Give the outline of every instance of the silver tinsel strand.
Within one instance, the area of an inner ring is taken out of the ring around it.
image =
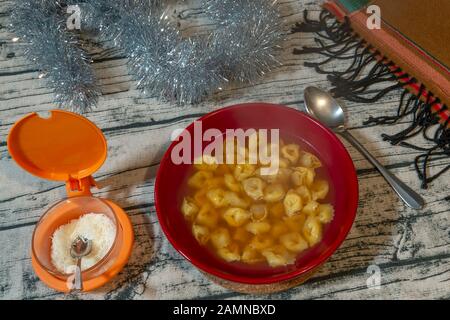
[[[283,31],[275,1],[263,0],[202,0],[202,6],[207,17],[217,24],[217,29],[205,37],[194,37],[183,39],[179,31],[164,9],[165,1],[160,0],[38,0],[22,0],[20,6],[14,9],[12,24],[17,35],[28,43],[27,57],[48,73],[49,85],[53,87],[61,105],[80,111],[94,104],[99,93],[94,84],[94,77],[85,52],[77,45],[76,36],[65,30],[65,6],[75,4],[81,6],[81,32],[98,37],[104,41],[120,48],[128,58],[128,67],[139,88],[147,94],[183,104],[192,104],[200,101],[205,97],[225,87],[228,82],[253,82],[279,64],[275,57],[279,44],[283,38]]]
[[[61,8],[55,1],[41,0],[21,0],[16,3],[11,16],[12,29],[22,42],[26,43],[24,55],[32,61],[46,78],[48,85],[53,88],[58,106],[71,110],[81,112],[94,105],[100,92],[97,86],[88,55],[79,47],[77,37],[66,30],[66,19],[60,15]]]

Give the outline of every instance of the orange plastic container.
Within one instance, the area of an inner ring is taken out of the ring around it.
[[[50,207],[37,224],[33,234],[31,255],[33,268],[40,279],[50,287],[59,291],[70,292],[71,275],[61,273],[52,265],[50,256],[51,246],[51,237],[57,228],[89,212],[96,212],[106,214],[116,224],[116,236],[113,245],[106,256],[94,266],[82,272],[84,291],[90,291],[100,287],[109,281],[122,270],[131,255],[134,239],[134,232],[128,216],[121,208],[110,200],[93,197],[90,188],[97,185],[91,175],[101,167],[107,157],[107,146],[106,141],[100,129],[84,117],[67,111],[53,110],[48,118],[41,117],[36,113],[29,114],[17,122],[12,128],[8,137],[8,149],[13,159],[25,170],[38,177],[50,180],[65,182],[68,199],[63,200]]]

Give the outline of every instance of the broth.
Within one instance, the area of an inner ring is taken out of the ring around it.
[[[334,194],[329,187],[328,173],[315,155],[314,148],[294,137],[283,136],[284,142],[280,142],[280,169],[276,175],[264,176],[258,173],[261,166],[218,164],[213,162],[209,164],[195,165],[189,173],[182,194],[182,205],[181,209],[189,227],[197,241],[222,260],[231,263],[237,263],[243,266],[284,267],[294,264],[297,258],[319,243],[326,228],[333,218],[334,210],[332,205]]]

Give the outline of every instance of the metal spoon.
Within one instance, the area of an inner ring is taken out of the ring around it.
[[[369,153],[362,144],[357,141],[345,128],[345,117],[343,109],[335,99],[327,92],[315,87],[307,87],[304,92],[305,104],[307,112],[316,118],[346,139],[372,163],[379,171],[403,201],[410,207],[414,209],[422,209],[425,203],[422,197],[410,188],[390,172]]]
[[[72,257],[77,260],[77,267],[75,271],[74,290],[83,290],[83,286],[81,272],[81,264],[82,258],[86,256],[91,252],[92,248],[92,241],[85,238],[79,235],[71,244],[70,253]]]

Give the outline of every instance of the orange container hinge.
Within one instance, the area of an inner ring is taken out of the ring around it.
[[[90,176],[79,179],[70,178],[66,183],[66,190],[68,197],[83,196],[90,196],[92,195],[91,191],[91,187],[98,187],[97,183],[95,181],[92,176]]]

